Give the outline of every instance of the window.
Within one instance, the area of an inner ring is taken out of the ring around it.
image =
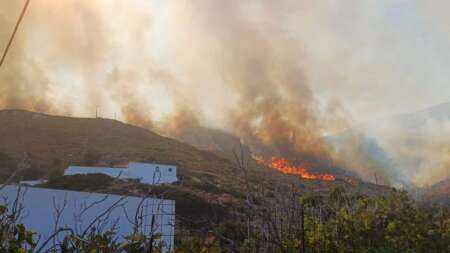
[[[172,168],[169,168],[168,171],[171,172],[172,172]]]

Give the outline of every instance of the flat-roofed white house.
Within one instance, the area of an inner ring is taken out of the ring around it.
[[[174,248],[175,201],[160,199],[131,197],[125,196],[104,194],[70,191],[30,187],[19,187],[15,185],[9,185],[0,189],[0,204],[12,204],[16,199],[20,199],[23,206],[20,217],[19,222],[24,224],[27,229],[37,233],[40,237],[36,249],[40,248],[49,237],[54,233],[57,228],[71,228],[78,237],[93,228],[100,232],[114,231],[117,242],[122,242],[125,236],[131,235],[137,226],[138,231],[146,235],[155,235],[155,244],[162,245],[162,252],[171,252]],[[61,243],[68,231],[63,231],[50,243],[43,248],[44,252],[55,244]],[[60,215],[56,215],[59,211]]]
[[[48,182],[48,180],[43,179],[39,179],[37,180],[23,180],[19,182],[19,184],[27,186],[34,186],[40,184],[42,184]]]
[[[107,175],[111,177],[123,179],[137,179],[146,184],[158,184],[173,183],[177,181],[176,166],[172,165],[152,164],[148,163],[130,162],[125,168],[103,167],[77,166],[70,166],[65,170],[64,175],[89,174],[103,174]]]

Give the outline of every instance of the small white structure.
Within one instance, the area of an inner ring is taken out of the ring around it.
[[[0,205],[6,204],[10,206],[16,199],[20,199],[21,211],[19,222],[24,224],[27,229],[37,233],[38,245],[36,249],[40,248],[49,237],[61,228],[70,228],[75,235],[79,236],[93,228],[100,232],[114,231],[117,241],[122,243],[125,237],[132,234],[136,227],[140,233],[147,235],[155,235],[157,245],[163,245],[162,252],[171,252],[174,248],[175,201],[161,199],[130,197],[124,196],[60,190],[30,187],[19,187],[15,185],[9,185],[0,189]],[[69,233],[67,229],[59,233],[54,240],[43,248],[44,252],[55,244],[61,243],[65,236]]]
[[[176,172],[176,166],[172,165],[153,164],[134,162],[130,162],[126,168],[99,167],[79,166],[70,166],[65,170],[64,175],[91,174],[105,174],[111,177],[123,179],[139,179],[142,183],[149,184],[158,184],[173,183],[177,181]]]
[[[19,184],[29,186],[34,186],[39,184],[43,184],[48,182],[48,180],[43,179],[39,179],[37,180],[23,180],[19,182]]]

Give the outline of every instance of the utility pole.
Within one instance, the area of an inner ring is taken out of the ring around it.
[[[22,21],[27,9],[30,2],[30,0],[26,0],[25,4],[22,10],[18,20],[15,26],[12,34],[10,38],[4,51],[0,60],[0,69],[3,64],[6,58],[8,52],[12,44],[14,38]]]
[[[305,230],[304,221],[305,223],[304,214],[304,205],[305,204],[301,203],[300,207],[300,211],[301,227],[300,226],[301,233],[301,249],[300,247],[301,253],[305,253]]]

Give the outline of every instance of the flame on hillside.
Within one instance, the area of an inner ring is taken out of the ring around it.
[[[332,181],[336,180],[336,176],[329,174],[325,174],[313,173],[302,167],[298,167],[291,164],[287,158],[281,157],[271,157],[270,159],[256,158],[256,160],[259,164],[267,166],[286,174],[292,174],[300,176],[300,178],[305,179],[317,180]]]

